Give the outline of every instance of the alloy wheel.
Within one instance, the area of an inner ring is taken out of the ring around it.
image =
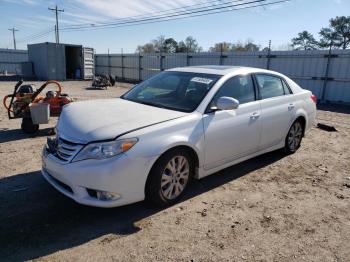
[[[296,151],[300,145],[303,133],[303,129],[300,123],[301,122],[295,122],[292,126],[289,132],[288,137],[288,141],[287,139],[288,145],[291,151]]]
[[[190,173],[190,168],[189,161],[183,156],[175,156],[168,162],[162,174],[161,181],[161,191],[163,196],[168,200],[172,200],[178,197],[184,190],[186,186],[189,179]]]

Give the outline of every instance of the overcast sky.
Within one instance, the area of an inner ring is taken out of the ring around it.
[[[292,0],[289,2],[267,7],[262,7],[181,20],[141,25],[129,27],[73,32],[60,32],[60,42],[78,44],[95,48],[98,53],[106,53],[109,48],[111,52],[120,52],[122,48],[125,52],[134,52],[137,46],[146,43],[160,35],[174,38],[179,41],[190,35],[196,38],[201,46],[206,50],[215,43],[223,41],[233,42],[251,39],[263,47],[267,46],[270,38],[274,47],[278,48],[285,45],[302,30],[308,30],[316,36],[321,27],[326,27],[330,18],[343,15],[350,15],[350,0]],[[26,49],[29,42],[25,39],[32,35],[43,33],[53,29],[55,22],[54,13],[47,8],[56,4],[65,11],[59,14],[59,22],[61,29],[72,25],[86,23],[91,24],[126,17],[141,15],[204,2],[204,0],[164,0],[160,1],[152,0],[30,0],[0,0],[0,48],[13,48],[12,33],[7,29],[14,27],[19,30],[16,34],[18,49]],[[54,31],[40,38],[36,39],[29,43],[48,42],[55,42]]]

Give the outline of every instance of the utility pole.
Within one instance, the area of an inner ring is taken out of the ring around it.
[[[55,11],[56,21],[56,43],[59,44],[59,34],[58,19],[58,12],[64,12],[64,10],[62,9],[58,9],[57,5],[56,4],[55,8],[48,8],[49,10],[54,11]]]
[[[16,45],[15,32],[18,31],[20,31],[14,28],[10,28],[12,29],[7,29],[11,31],[12,31],[13,37],[13,42],[15,51],[16,49]]]

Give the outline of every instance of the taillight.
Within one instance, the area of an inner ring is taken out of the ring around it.
[[[311,98],[316,105],[317,103],[317,97],[316,96],[312,94],[311,97]]]

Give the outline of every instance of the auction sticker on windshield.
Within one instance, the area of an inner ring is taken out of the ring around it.
[[[213,79],[198,77],[194,77],[189,81],[194,82],[195,82],[209,85],[212,81],[213,83]]]

